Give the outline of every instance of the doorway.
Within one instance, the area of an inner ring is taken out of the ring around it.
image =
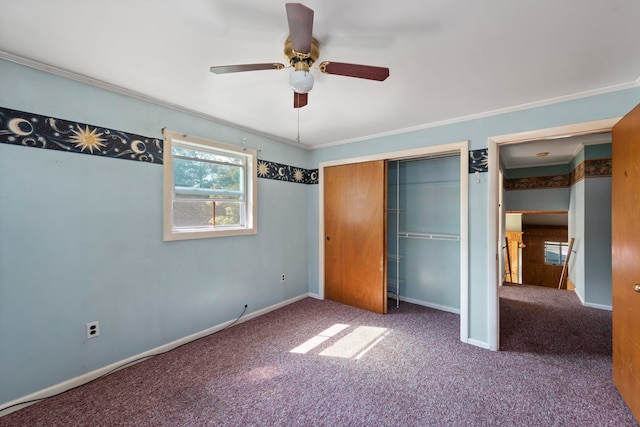
[[[325,168],[333,166],[352,164],[379,160],[406,159],[425,157],[449,153],[458,153],[460,157],[460,255],[460,339],[464,342],[468,342],[469,317],[468,312],[468,201],[469,163],[468,140],[463,142],[405,150],[323,162],[319,162],[318,227],[318,270],[319,298],[325,299],[325,257],[324,244],[326,237],[324,211],[325,188],[324,183]]]
[[[500,207],[498,200],[503,191],[502,182],[499,178],[499,150],[502,146],[546,139],[563,138],[568,136],[585,135],[596,133],[610,132],[614,124],[618,122],[620,118],[608,119],[517,133],[491,137],[488,140],[488,167],[489,193],[488,198],[490,208],[488,230],[493,250],[488,251],[489,298],[487,307],[489,320],[489,334],[488,338],[490,350],[499,350],[500,317],[499,308],[499,286],[502,279],[502,272],[499,268],[502,257],[503,238],[500,223]]]
[[[510,210],[507,202],[506,209],[505,249],[502,254],[506,258],[503,283],[522,284],[566,289],[566,286],[559,286],[568,247],[568,211],[514,211]],[[566,279],[561,281],[566,284]]]

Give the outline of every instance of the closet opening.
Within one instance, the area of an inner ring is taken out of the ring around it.
[[[325,288],[330,285],[332,294],[336,285],[326,280],[333,281],[335,274],[334,267],[335,259],[342,259],[333,252],[327,253],[327,247],[336,243],[331,227],[335,210],[325,203],[334,203],[332,182],[326,182],[327,175],[336,176],[334,167],[382,161],[386,169],[393,164],[400,165],[396,175],[407,168],[419,176],[421,172],[411,170],[422,162],[432,162],[432,181],[415,182],[415,186],[429,189],[432,193],[426,197],[412,197],[402,216],[408,214],[402,225],[406,224],[405,235],[401,238],[397,232],[393,239],[403,239],[399,250],[397,245],[393,247],[397,259],[400,251],[403,255],[401,262],[409,262],[400,268],[400,275],[407,265],[409,277],[398,278],[399,286],[392,295],[387,292],[393,287],[388,285],[388,279],[393,280],[393,275],[389,271],[391,262],[388,258],[391,248],[386,241],[380,253],[367,251],[371,258],[366,262],[369,270],[383,270],[383,293],[385,305],[393,306],[404,301],[456,313],[460,315],[460,341],[487,348],[483,342],[469,338],[469,242],[469,186],[470,178],[468,141],[430,146],[335,160],[322,161],[318,163],[318,286],[317,299],[329,298]],[[434,261],[444,245],[457,246],[457,250],[447,249],[443,251],[450,255],[447,264],[433,264],[429,272],[417,266],[416,259],[426,256]],[[383,203],[374,202],[371,209],[381,209],[385,225],[379,229],[387,241],[389,216],[399,214],[387,211],[393,197],[404,197],[401,190],[397,196],[385,197]],[[403,250],[402,243],[411,246],[427,243],[441,244],[439,249]],[[386,194],[389,188],[389,173],[384,173],[383,179],[374,181],[381,183]],[[354,280],[348,280],[338,287],[357,287],[358,277]],[[430,222],[420,226],[418,220],[423,215],[432,215]],[[354,186],[359,198],[366,197]],[[480,177],[475,177],[474,182],[481,186]],[[438,192],[443,190],[451,186],[445,195]],[[457,210],[454,206],[453,198],[458,201]],[[354,264],[341,262],[348,268]],[[392,209],[401,209],[397,203]],[[421,280],[413,282],[414,275]],[[445,200],[453,204],[442,204]],[[388,296],[397,298],[389,301]],[[360,264],[357,268],[367,268]]]
[[[459,213],[461,207],[460,194],[461,181],[460,174],[460,152],[454,152],[416,158],[389,160],[387,170],[387,274],[387,292],[391,300],[389,306],[399,307],[401,300],[416,304],[459,314],[460,310],[460,223]]]

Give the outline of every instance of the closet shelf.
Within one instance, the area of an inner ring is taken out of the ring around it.
[[[460,180],[441,180],[439,181],[419,182],[415,182],[399,183],[398,186],[401,187],[431,187],[454,186],[460,186]]]
[[[401,231],[397,233],[400,238],[413,238],[420,239],[437,240],[460,241],[460,235],[448,234],[437,233],[421,232],[415,232]]]

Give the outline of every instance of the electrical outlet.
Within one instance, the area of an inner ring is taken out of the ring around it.
[[[286,280],[286,274],[284,273],[281,274],[281,278],[280,280],[281,282],[285,282]]]
[[[99,336],[100,332],[99,321],[95,321],[86,324],[86,335],[87,339],[94,338],[98,336]]]

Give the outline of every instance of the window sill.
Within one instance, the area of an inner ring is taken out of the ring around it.
[[[257,226],[252,228],[229,228],[214,230],[198,230],[196,231],[187,229],[181,230],[173,230],[165,231],[163,241],[169,241],[188,240],[208,238],[227,237],[233,236],[252,235],[257,234]]]

